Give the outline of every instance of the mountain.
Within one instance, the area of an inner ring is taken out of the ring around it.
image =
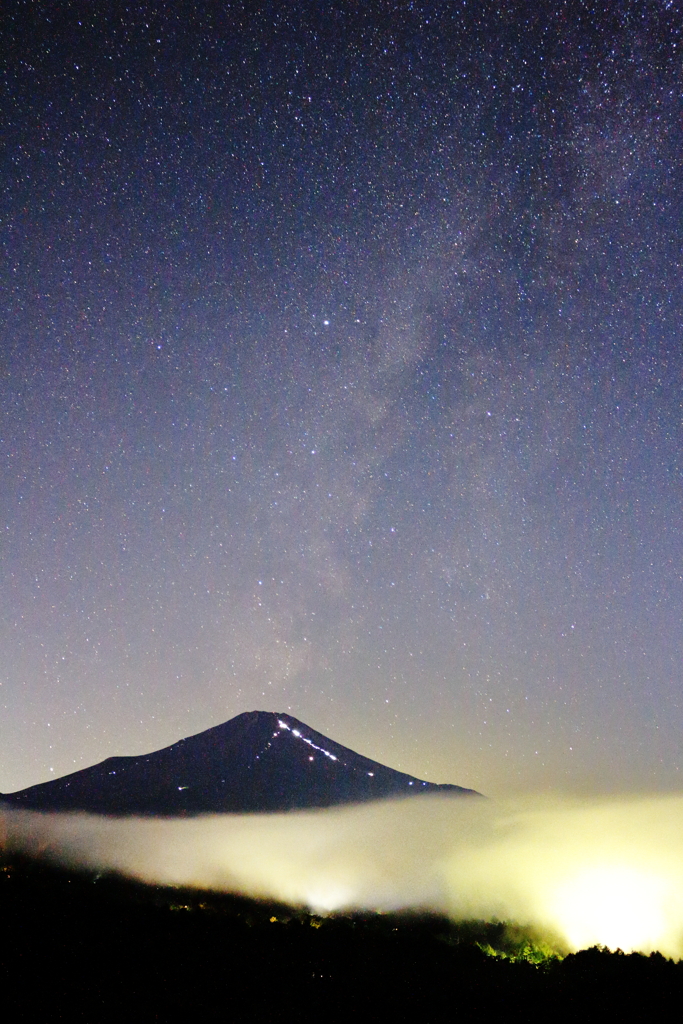
[[[0,800],[13,807],[41,811],[80,811],[112,815],[189,816],[203,813],[272,812],[339,805],[414,794],[436,793],[460,796],[480,796],[475,791],[452,785],[440,785],[426,782],[377,763],[325,737],[290,715],[256,711],[243,713],[225,723],[146,755],[112,758],[69,775],[10,794],[0,794]]]

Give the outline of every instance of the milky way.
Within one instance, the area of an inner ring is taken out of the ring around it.
[[[287,711],[338,742],[418,777],[499,793],[532,788],[574,791],[671,790],[680,786],[683,545],[681,524],[682,216],[681,10],[677,3],[614,3],[597,15],[581,3],[544,6],[410,2],[242,3],[8,4],[2,20],[9,58],[2,82],[6,154],[0,180],[2,324],[0,328],[0,790],[7,792],[116,755],[148,751],[252,709]]]

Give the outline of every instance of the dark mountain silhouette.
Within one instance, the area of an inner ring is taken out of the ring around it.
[[[257,711],[244,713],[227,722],[147,755],[111,758],[81,771],[9,794],[0,795],[1,800],[16,808],[45,811],[78,811],[114,815],[180,816],[226,812],[271,812],[338,805],[413,794],[436,793],[460,796],[479,796],[474,791],[453,785],[439,785],[426,782],[379,764],[331,740],[289,715]]]

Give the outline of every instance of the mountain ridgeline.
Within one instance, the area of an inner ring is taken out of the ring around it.
[[[78,811],[109,815],[184,816],[213,813],[278,812],[365,802],[384,798],[438,793],[453,796],[480,796],[475,791],[452,785],[426,782],[380,764],[333,741],[289,715],[257,711],[243,713],[225,723],[179,741],[163,749],[141,756],[113,757],[86,769],[10,794],[0,794],[0,800],[13,808],[40,811]]]

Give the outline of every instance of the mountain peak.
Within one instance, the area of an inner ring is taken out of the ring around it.
[[[45,811],[79,811],[115,815],[186,816],[208,813],[274,812],[297,809],[316,808],[427,793],[439,793],[454,796],[479,796],[475,791],[452,785],[437,785],[384,766],[333,741],[287,713],[251,711],[152,753],[129,757],[111,757],[98,764],[60,778],[0,797],[5,803],[18,808]]]

